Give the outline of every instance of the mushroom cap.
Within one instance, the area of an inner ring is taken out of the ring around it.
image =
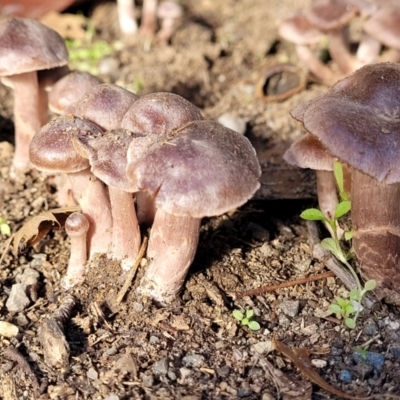
[[[60,67],[67,64],[68,60],[68,52],[63,39],[57,32],[34,20],[19,18],[8,18],[0,21],[0,76],[8,76],[46,69]]]
[[[189,216],[196,218],[219,215],[244,204],[256,191],[260,185],[258,180],[261,174],[261,170],[254,149],[246,137],[240,134],[222,126],[215,121],[195,121],[172,133],[166,137],[159,137],[158,142],[150,146],[144,155],[135,162],[129,162],[126,171],[128,178],[137,185],[139,190],[145,191],[155,198],[155,206],[168,213],[179,216]],[[135,146],[135,139],[133,139],[129,148]]]
[[[322,31],[325,32],[332,30],[336,30],[340,29],[350,22],[359,12],[359,9],[354,2],[347,0],[314,0],[312,4],[304,9],[304,16],[313,26]]]
[[[309,168],[315,170],[333,171],[334,159],[331,155],[316,137],[307,133],[295,141],[284,154],[283,158],[288,164],[295,165],[301,168]]]
[[[364,23],[363,28],[366,33],[388,47],[400,50],[400,43],[399,39],[400,35],[400,7],[382,7]]]
[[[299,112],[295,109],[292,114],[301,121],[308,132],[317,137],[330,154],[353,167],[381,181],[388,183],[400,182],[400,159],[399,155],[400,143],[400,65],[392,63],[381,63],[362,67],[350,76],[339,81],[325,94],[300,106]]]
[[[48,173],[75,173],[90,168],[89,161],[77,153],[70,139],[75,135],[86,136],[95,136],[101,134],[101,128],[87,120],[70,115],[64,115],[54,119],[40,129],[34,136],[30,145],[29,154],[32,165],[39,170]]]
[[[279,35],[284,39],[288,41],[297,45],[309,45],[319,43],[325,35],[321,31],[316,28],[305,18],[303,14],[299,12],[294,15],[293,16],[282,21],[279,27]]]
[[[174,19],[179,18],[182,14],[182,8],[179,4],[174,1],[168,0],[164,0],[166,1],[161,2],[157,9],[157,17],[161,19],[165,19],[169,18]]]
[[[175,129],[179,128],[192,121],[197,120],[202,120],[203,117],[199,109],[187,100],[180,96],[172,93],[164,92],[155,92],[140,97],[129,109],[124,116],[121,123],[121,127],[131,130],[133,132],[145,135],[151,134],[154,135],[164,135]]]
[[[60,114],[64,112],[70,105],[78,101],[89,91],[96,86],[103,83],[101,79],[85,71],[74,70],[70,72],[57,81],[53,86],[49,94],[49,107],[51,111]]]
[[[127,164],[127,153],[129,145],[135,136],[132,132],[126,129],[119,128],[111,131],[104,132],[93,138],[78,135],[73,138],[73,144],[78,153],[85,154],[88,159],[91,166],[91,170],[94,175],[109,186],[127,192],[136,192],[138,187],[128,180],[125,171]]]
[[[111,84],[101,84],[96,86],[78,101],[70,105],[65,112],[88,120],[99,126],[105,131],[111,130],[119,127],[123,117],[128,110],[139,97],[133,93],[119,86]]]
[[[68,217],[65,222],[65,228],[66,232],[69,237],[78,237],[83,235],[86,234],[89,229],[90,225],[88,220],[86,216],[83,214],[79,212],[72,212]]]

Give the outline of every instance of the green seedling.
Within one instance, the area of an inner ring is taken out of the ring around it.
[[[66,45],[69,53],[70,65],[72,69],[77,69],[91,73],[93,75],[99,75],[98,65],[101,59],[106,56],[111,54],[115,50],[120,49],[120,43],[117,42],[110,44],[102,40],[93,40],[94,32],[94,26],[89,26],[86,32],[86,36],[84,40],[75,39],[73,40],[66,39]]]
[[[254,311],[250,310],[247,310],[245,314],[238,310],[234,310],[232,313],[233,317],[237,320],[241,322],[241,325],[248,326],[249,329],[255,331],[260,329],[260,327],[259,323],[251,319],[254,315]]]
[[[9,225],[4,218],[0,217],[0,233],[1,235],[10,236],[11,234],[11,229]]]
[[[336,303],[331,305],[329,308],[332,312],[342,317],[347,327],[351,329],[355,328],[358,315],[363,308],[361,304],[364,296],[368,291],[373,291],[376,287],[376,280],[368,280],[363,286],[355,271],[349,262],[352,256],[351,252],[344,249],[344,245],[338,236],[338,220],[347,214],[351,209],[351,203],[348,195],[344,189],[343,170],[340,162],[335,162],[334,169],[334,173],[339,193],[339,202],[336,208],[335,213],[332,219],[327,218],[319,209],[313,208],[305,210],[300,216],[304,219],[308,220],[321,221],[327,223],[332,229],[332,237],[323,239],[320,244],[324,249],[329,250],[339,261],[345,265],[353,276],[358,287],[350,291],[348,298],[337,298]],[[352,231],[346,231],[343,238],[347,241],[351,240],[353,233]]]

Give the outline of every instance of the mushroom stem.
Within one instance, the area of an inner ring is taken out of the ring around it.
[[[123,35],[131,35],[136,34],[138,30],[138,26],[137,22],[135,18],[135,0],[117,0],[117,7],[119,23],[120,28]]]
[[[136,211],[139,224],[141,226],[149,227],[153,223],[156,210],[155,209],[154,198],[146,192],[136,192]]]
[[[352,208],[351,212],[354,234],[352,243],[355,254],[359,263],[362,275],[367,279],[373,279],[384,286],[398,291],[400,286],[400,208],[399,204],[400,192],[400,183],[386,184],[375,179],[353,168],[352,175]]]
[[[86,270],[87,254],[86,235],[90,227],[89,222],[85,215],[74,211],[67,219],[65,223],[65,228],[70,240],[70,256],[66,275],[61,279],[61,285],[64,289],[68,289],[83,281]]]
[[[38,80],[36,71],[7,77],[12,83],[14,94],[14,108],[15,140],[15,150],[13,162],[14,167],[22,170],[28,168],[30,164],[29,157],[29,147],[31,140],[36,132],[40,129],[41,125],[40,117],[38,113],[39,103],[39,91]]]
[[[83,212],[89,220],[90,226],[87,236],[87,245],[90,258],[97,253],[106,253],[111,242],[111,236],[112,220],[110,203],[107,191],[103,183],[92,174],[89,169],[82,171],[68,174],[71,183],[74,196],[78,202]]]
[[[334,216],[335,212],[338,202],[337,194],[335,177],[333,171],[316,170],[317,182],[317,189],[318,201],[319,207],[325,216],[331,220]]]
[[[155,33],[157,29],[157,10],[158,0],[144,0],[142,10],[142,19],[141,23],[140,32],[144,37],[152,37]]]
[[[121,260],[122,269],[127,271],[131,268],[135,261],[139,251],[141,239],[139,227],[134,204],[132,193],[124,192],[109,186],[109,190],[113,223],[112,236],[112,250],[114,258]]]
[[[349,75],[361,66],[361,63],[356,60],[350,53],[347,43],[345,30],[334,30],[329,32],[328,36],[329,38],[329,52],[332,58],[336,63],[341,71],[346,75]]]
[[[296,51],[299,58],[305,65],[316,77],[322,81],[322,83],[329,86],[336,82],[338,79],[332,71],[321,61],[317,58],[309,47],[305,45],[296,45]]]
[[[187,274],[189,268],[194,258],[198,243],[201,219],[184,216],[174,216],[160,209],[157,209],[149,240],[147,255],[151,260],[140,285],[138,289],[140,292],[162,303],[168,303],[180,290]]]

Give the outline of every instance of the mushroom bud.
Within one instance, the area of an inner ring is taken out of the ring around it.
[[[67,217],[65,224],[65,230],[70,239],[70,256],[66,274],[61,281],[61,285],[64,289],[68,289],[84,281],[87,258],[86,235],[90,226],[89,222],[85,215],[77,212],[74,212]]]

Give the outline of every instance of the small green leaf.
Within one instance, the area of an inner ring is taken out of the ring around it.
[[[354,231],[352,230],[348,231],[347,230],[344,234],[345,241],[346,239],[347,241],[352,239],[354,234]]]
[[[249,325],[249,320],[248,318],[244,318],[241,320],[241,324],[246,326]]]
[[[306,220],[313,220],[317,221],[318,220],[322,221],[327,220],[327,219],[323,213],[318,209],[314,208],[310,208],[303,211],[300,215],[300,217]]]
[[[335,304],[331,304],[329,307],[329,310],[333,312],[335,314],[341,314],[342,310],[342,309],[339,305]]]
[[[242,321],[244,317],[243,313],[242,313],[238,310],[234,310],[232,313],[233,317],[239,321]]]
[[[326,238],[321,241],[321,247],[322,247],[327,250],[331,251],[334,255],[337,255],[338,253],[338,246],[336,242],[333,238]]]
[[[355,320],[351,318],[346,318],[345,321],[346,326],[350,329],[354,329],[356,325]]]
[[[254,311],[252,310],[247,310],[246,313],[246,318],[249,319],[254,315]]]
[[[334,166],[334,174],[336,182],[340,192],[344,192],[344,188],[343,169],[342,165],[339,161],[335,161]]]
[[[344,215],[350,211],[351,207],[351,202],[347,200],[348,201],[343,201],[338,204],[335,211],[335,215],[334,218],[337,219],[341,218]]]
[[[366,291],[371,291],[375,289],[377,285],[377,282],[376,281],[372,279],[373,280],[367,280],[369,281],[365,282],[364,289]]]
[[[351,300],[361,301],[360,300],[360,291],[357,289],[352,289],[349,294],[350,301]]]
[[[349,304],[347,305],[346,305],[344,309],[347,315],[353,314],[355,311],[353,305]]]
[[[261,328],[259,323],[255,321],[250,321],[248,325],[249,329],[254,330],[252,331],[259,330]]]
[[[2,235],[9,236],[11,235],[11,230],[9,225],[5,223],[1,223],[3,224],[0,224],[0,232]]]
[[[348,303],[349,302],[345,299],[341,298],[337,298],[336,300],[338,305],[343,309],[345,309],[345,308]]]

